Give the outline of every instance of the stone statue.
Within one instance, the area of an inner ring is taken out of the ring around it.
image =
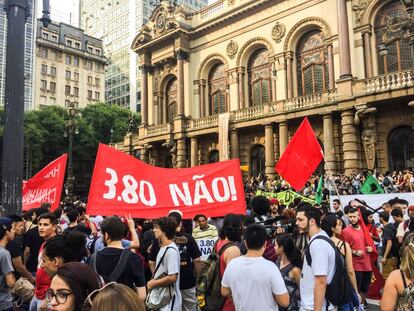
[[[362,119],[362,128],[361,139],[363,146],[367,163],[367,167],[370,171],[375,168],[376,151],[376,143],[377,139],[376,136],[375,117],[373,114],[365,115],[365,118]]]
[[[172,158],[172,164],[173,168],[176,168],[177,166],[177,146],[176,142],[172,139],[169,140],[167,140],[164,144],[163,142],[162,146],[168,149],[170,154],[171,154]]]
[[[137,131],[137,124],[133,114],[131,112],[129,119],[129,124],[128,128],[127,133],[132,133]]]

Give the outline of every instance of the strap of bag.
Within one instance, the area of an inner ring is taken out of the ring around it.
[[[168,250],[169,249],[174,247],[167,247],[164,253],[161,258],[159,263],[157,265],[152,276],[153,279],[157,271],[162,263],[165,256]]]
[[[98,272],[96,266],[96,258],[99,252],[100,251],[93,253],[91,256],[91,264],[93,269],[97,274]]]
[[[116,267],[113,271],[109,276],[109,278],[110,280],[115,282],[118,281],[118,280],[124,271],[131,252],[129,249],[123,249],[120,258]]]
[[[311,243],[317,239],[321,239],[326,241],[330,245],[335,249],[333,250],[337,250],[336,246],[335,245],[330,238],[327,237],[322,235],[319,235],[315,237],[315,238],[311,240],[305,249],[305,254],[306,260],[309,266],[311,266],[312,262],[312,259],[310,253],[310,247]]]

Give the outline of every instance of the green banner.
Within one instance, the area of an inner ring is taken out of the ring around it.
[[[312,204],[312,205],[316,203],[314,199],[311,199],[307,197],[305,197],[293,191],[289,190],[281,192],[276,193],[272,192],[267,192],[259,190],[257,190],[256,195],[257,196],[264,196],[268,198],[277,198],[280,203],[287,206],[291,203],[292,203],[295,198],[299,198],[304,202],[306,202]]]

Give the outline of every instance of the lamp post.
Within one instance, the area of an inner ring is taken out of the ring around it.
[[[24,70],[25,59],[24,57],[25,45],[25,26],[30,8],[26,0],[7,0],[4,5],[7,16],[6,72],[4,110],[4,121],[2,176],[2,205],[3,211],[7,214],[20,214],[22,207],[22,190],[24,163]],[[50,20],[49,13],[49,0],[43,0],[43,8],[44,25],[46,28]]]
[[[73,197],[73,193],[74,183],[75,178],[73,172],[73,143],[74,135],[80,134],[78,129],[76,119],[78,115],[78,111],[77,111],[73,102],[70,102],[68,109],[69,119],[66,124],[65,132],[64,133],[64,137],[68,137],[68,161],[67,180],[65,186],[67,193],[67,201],[71,201]]]

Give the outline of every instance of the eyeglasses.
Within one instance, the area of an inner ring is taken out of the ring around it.
[[[107,287],[111,286],[118,283],[114,282],[111,282],[109,283],[108,283],[99,289],[97,289],[93,291],[89,294],[85,300],[84,305],[90,305],[88,306],[92,307],[93,301],[94,296],[101,291]]]
[[[73,292],[66,290],[58,290],[55,294],[54,291],[52,289],[48,289],[46,292],[45,298],[47,302],[51,302],[55,297],[55,299],[58,304],[65,304],[67,300],[67,297],[73,294]]]

